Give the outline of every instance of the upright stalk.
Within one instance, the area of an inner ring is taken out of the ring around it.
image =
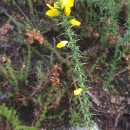
[[[68,18],[63,16],[62,17],[62,18],[64,22],[61,23],[61,24],[65,31],[65,35],[68,39],[69,43],[68,46],[71,50],[71,56],[73,65],[72,69],[74,73],[77,85],[81,88],[83,89],[83,91],[81,95],[79,95],[79,99],[80,105],[82,110],[81,110],[84,117],[84,120],[87,126],[90,128],[92,124],[91,119],[92,116],[90,112],[90,104],[88,96],[86,93],[87,89],[87,86],[85,84],[87,80],[84,73],[83,67],[83,63],[81,61],[81,56],[79,48],[80,47],[76,45],[78,44],[76,44],[78,40],[76,35],[72,28],[73,27],[69,25],[66,21],[68,21]]]

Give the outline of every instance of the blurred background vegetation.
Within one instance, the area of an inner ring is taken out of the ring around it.
[[[46,10],[47,10],[46,3],[54,4],[54,0],[1,0],[0,3],[0,129],[3,130],[9,129],[10,130],[31,130],[44,129],[51,130],[54,128],[63,130],[64,127],[79,126],[83,126],[84,123],[83,118],[79,111],[77,97],[73,97],[74,83],[74,75],[72,71],[72,62],[70,58],[71,54],[70,50],[66,48],[59,50],[55,46],[59,39],[64,36],[58,37],[64,31],[60,26],[56,26],[61,19],[48,18],[45,14]],[[91,113],[93,113],[93,121],[98,123],[99,126],[104,130],[108,130],[112,128],[119,130],[125,130],[130,128],[130,109],[129,111],[130,103],[130,0],[75,0],[75,4],[72,10],[72,15],[81,22],[81,26],[78,28],[74,28],[75,33],[77,34],[79,39],[78,44],[81,52],[85,75],[88,80],[85,87],[90,87],[91,95],[101,103],[98,107],[90,96],[90,101],[92,106]]]

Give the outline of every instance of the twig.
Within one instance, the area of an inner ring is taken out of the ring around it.
[[[113,74],[113,78],[118,75],[127,71],[130,70],[129,68],[127,68],[123,69],[122,71],[120,71],[114,75]]]
[[[91,98],[94,103],[98,106],[102,105],[101,104],[95,96],[88,90],[86,92]]]
[[[17,7],[25,18],[26,18],[26,19],[30,24],[29,18],[27,16],[22,10],[16,2],[14,1]]]
[[[11,17],[5,8],[0,6],[1,11],[8,17],[11,18],[12,22],[16,25],[18,24],[16,20],[12,18]]]
[[[122,110],[124,107],[124,106],[119,109],[119,114],[116,116],[115,121],[114,128],[113,126],[112,130],[116,130],[117,125],[119,121],[119,119],[121,116],[123,112]]]

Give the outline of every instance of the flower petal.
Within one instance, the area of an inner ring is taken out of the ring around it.
[[[66,16],[69,16],[71,12],[71,6],[72,8],[74,4],[74,0],[60,0],[61,4],[61,9],[63,9]]]
[[[64,14],[67,16],[69,16],[71,12],[71,7],[66,6],[64,9]]]
[[[74,0],[60,0],[60,1],[62,4],[62,10],[64,7],[68,7],[67,6],[71,8],[71,6],[72,8],[74,4]]]
[[[78,89],[74,90],[74,96],[80,95],[80,93],[84,90],[81,88],[76,88]]]
[[[68,42],[69,41],[62,41],[55,46],[58,48],[60,48],[65,47]]]
[[[51,17],[58,16],[60,13],[58,10],[53,8],[53,9],[47,11],[46,14],[47,15]]]
[[[59,8],[58,2],[55,2],[54,4],[54,8]]]
[[[69,22],[71,25],[76,26],[80,26],[82,24],[80,22],[75,19],[71,19]]]
[[[50,5],[51,4],[46,4],[48,8],[52,9],[55,8]]]

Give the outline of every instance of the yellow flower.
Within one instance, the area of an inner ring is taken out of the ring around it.
[[[71,6],[72,8],[74,4],[74,0],[60,0],[61,4],[61,9],[65,10],[64,11],[64,14],[67,16],[69,16],[71,12]]]
[[[71,12],[71,8],[67,6],[67,7],[64,8],[64,14],[67,16],[69,16]]]
[[[50,4],[46,4],[50,9],[46,12],[46,16],[47,15],[51,17],[58,16],[60,13],[58,9],[58,7],[56,3],[54,3],[54,7],[53,8]]]
[[[74,0],[59,0],[59,3],[57,2],[54,3],[54,7],[53,7],[49,4],[45,4],[51,9],[47,11],[46,14],[47,15],[51,17],[58,16],[60,13],[58,9],[64,10],[64,14],[67,16],[69,16],[71,12],[71,6],[72,8],[74,4]]]
[[[69,22],[71,25],[76,26],[80,26],[82,24],[80,22],[75,19],[71,19]]]
[[[62,9],[66,6],[68,6],[73,7],[74,3],[74,0],[60,0],[60,1],[62,4]]]
[[[79,89],[74,90],[74,96],[76,96],[80,94],[83,90],[82,88],[77,88]]]
[[[69,41],[62,41],[55,46],[58,48],[60,48],[65,47],[68,42]]]

